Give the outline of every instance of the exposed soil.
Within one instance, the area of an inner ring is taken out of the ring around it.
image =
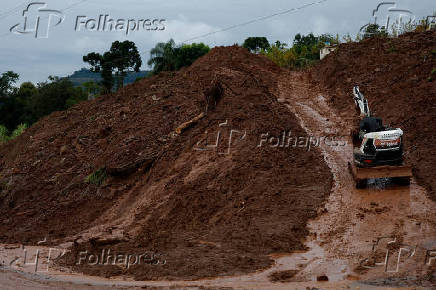
[[[348,170],[343,170],[352,159],[353,144],[350,136],[347,146],[328,146],[321,144],[322,153],[334,176],[334,186],[327,203],[318,218],[309,223],[311,234],[308,238],[306,244],[310,250],[303,253],[296,253],[289,257],[284,257],[278,260],[282,265],[279,270],[298,269],[298,273],[292,278],[292,282],[312,280],[345,281],[358,281],[363,289],[369,285],[397,287],[433,287],[436,276],[436,264],[428,262],[428,256],[436,246],[436,203],[430,199],[425,189],[413,181],[410,186],[400,186],[388,179],[371,179],[366,189],[356,189],[352,176]],[[290,73],[281,80],[282,101],[296,115],[307,132],[314,136],[329,133],[338,134],[353,130],[354,123],[347,112],[337,112],[330,101],[335,95],[325,94],[325,89],[310,81],[309,74]]]
[[[295,136],[307,136],[298,121],[277,98],[277,78],[282,71],[268,60],[237,47],[216,48],[189,68],[175,73],[164,74],[126,87],[117,94],[82,103],[67,111],[55,113],[37,123],[16,140],[0,148],[2,188],[0,205],[0,242],[34,243],[47,237],[47,244],[70,242],[73,251],[62,261],[76,270],[95,275],[109,276],[128,275],[140,280],[153,279],[195,279],[203,277],[246,273],[269,267],[273,261],[268,254],[304,250],[303,242],[308,233],[306,226],[308,220],[314,218],[330,193],[332,177],[318,149],[271,147],[268,143],[258,148],[263,134],[279,137],[286,131]],[[132,267],[76,265],[81,251],[100,253],[104,248],[119,253],[138,254],[150,252],[163,258],[165,265],[137,265]],[[174,133],[180,125],[201,114],[207,114],[182,131],[180,135]],[[92,184],[85,182],[88,176],[97,171],[106,178],[102,184],[99,178]],[[221,136],[217,147],[210,147],[220,130]]]
[[[283,282],[288,282],[292,281],[292,278],[299,272],[296,270],[287,270],[285,271],[279,271],[271,273],[269,277],[272,282],[280,282],[285,283]]]
[[[322,84],[332,96],[330,100],[332,107],[342,113],[346,113],[350,118],[354,113],[354,105],[351,93],[353,85],[358,85],[369,101],[369,106],[373,114],[382,118],[385,123],[395,127],[402,128],[405,134],[405,142],[408,154],[405,159],[413,166],[414,175],[419,183],[426,187],[431,198],[436,201],[436,172],[434,168],[436,157],[434,153],[436,141],[436,74],[431,72],[436,68],[436,30],[420,33],[411,33],[403,35],[396,39],[374,38],[357,43],[341,44],[337,50],[322,61],[312,70],[312,79]]]
[[[432,151],[435,87],[428,74],[435,65],[435,31],[405,35],[397,39],[371,39],[358,44],[345,44],[308,72],[284,72],[266,59],[236,47],[217,48],[188,68],[176,73],[162,75],[128,86],[117,94],[81,104],[68,111],[53,114],[26,131],[21,137],[0,148],[2,190],[0,196],[0,242],[34,243],[47,237],[46,243],[71,250],[54,265],[60,272],[48,275],[66,283],[144,287],[219,287],[281,289],[313,287],[325,289],[365,288],[375,286],[406,287],[434,287],[436,279],[436,265],[429,259],[436,246],[436,209]],[[352,145],[348,136],[357,119],[350,91],[357,83],[369,100],[372,111],[393,126],[402,128],[406,135],[407,159],[414,167],[414,178],[410,186],[398,186],[388,180],[370,180],[368,189],[357,190],[346,167],[352,156]],[[148,253],[146,263],[126,267],[122,265],[76,265],[83,251],[96,256],[109,249],[114,254],[134,255]],[[334,136],[348,142],[343,146],[323,143],[310,149],[283,146],[281,135],[290,130],[293,136]],[[0,261],[18,256],[19,248],[0,248]],[[1,280],[22,279],[32,284],[36,278],[19,278],[9,270]],[[112,278],[84,276],[66,271],[64,266],[78,272]],[[90,178],[94,185],[84,181],[97,170],[103,178]],[[265,133],[269,133],[267,141],[262,143]]]
[[[228,287],[238,289],[365,289],[372,286],[388,286],[392,289],[429,289],[434,283],[436,272],[434,263],[428,264],[430,257],[425,254],[436,247],[435,203],[427,198],[425,190],[414,182],[409,186],[397,186],[384,180],[372,182],[366,190],[356,190],[350,173],[343,169],[351,158],[352,152],[351,141],[345,146],[328,146],[322,142],[320,149],[334,177],[334,186],[325,207],[319,210],[319,216],[308,224],[311,233],[306,239],[307,250],[294,252],[293,254],[277,254],[270,256],[276,262],[269,269],[247,274],[192,281],[129,281],[123,276],[106,279],[99,277],[83,276],[63,270],[59,272],[51,271],[48,276],[64,283],[116,286],[147,287],[171,287],[171,289],[205,287]],[[294,113],[307,132],[312,135],[337,134],[351,129],[353,124],[334,112],[326,101],[330,97],[322,95],[322,87],[318,87],[309,82],[307,75],[299,73],[284,73],[279,80],[279,101],[287,106],[290,113]],[[0,246],[0,261],[22,256],[22,250],[15,245],[7,245],[8,251],[2,251]],[[27,247],[33,261],[37,247]],[[383,263],[387,250],[391,251],[385,269]],[[401,255],[399,270],[395,271],[397,255]],[[33,266],[17,266],[17,269],[31,271]],[[42,256],[47,257],[48,248]],[[39,279],[46,277],[42,272]],[[377,241],[376,250],[372,249]]]

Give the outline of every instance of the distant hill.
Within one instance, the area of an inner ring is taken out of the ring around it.
[[[96,73],[89,70],[90,69],[83,68],[78,71],[76,71],[71,75],[67,77],[73,84],[75,86],[81,86],[83,83],[91,81],[96,82],[100,82],[102,79],[100,73]],[[126,85],[132,83],[139,77],[144,77],[150,72],[148,71],[140,71],[138,72],[132,72],[128,73],[124,80],[124,84]]]

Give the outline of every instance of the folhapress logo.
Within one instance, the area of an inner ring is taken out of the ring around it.
[[[22,15],[24,19],[22,23],[19,23],[11,27],[10,30],[12,33],[21,34],[34,34],[35,38],[48,38],[50,28],[58,25],[63,22],[65,17],[61,11],[49,9],[46,10],[47,4],[43,2],[32,2],[23,11]]]

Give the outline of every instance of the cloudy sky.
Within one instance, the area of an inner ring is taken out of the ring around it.
[[[0,73],[10,70],[20,73],[20,82],[27,81],[38,82],[46,80],[49,75],[65,76],[87,65],[82,62],[82,56],[93,51],[102,52],[108,49],[113,41],[127,39],[135,42],[142,55],[144,64],[142,69],[148,69],[146,63],[149,57],[149,51],[158,42],[166,41],[172,38],[178,43],[194,38],[193,42],[203,42],[211,46],[230,45],[243,42],[248,36],[266,36],[271,43],[277,40],[290,43],[295,34],[312,32],[316,34],[330,33],[343,35],[347,33],[355,35],[363,25],[372,20],[372,12],[382,0],[276,0],[272,1],[250,0],[188,0],[184,1],[176,0],[155,1],[147,0],[40,0],[32,1],[2,0],[0,11]],[[84,28],[86,20],[90,29],[99,20],[99,15],[106,15],[115,20],[131,20],[131,26],[139,24],[140,29],[130,32],[127,36],[125,31],[91,31]],[[395,2],[398,9],[410,10],[418,20],[436,11],[436,0],[391,0],[386,2]],[[164,19],[165,30],[149,31],[145,30],[143,24],[146,19]],[[380,9],[378,21],[384,21],[383,17],[389,14],[386,10],[394,5],[385,5]],[[23,12],[30,3],[35,3],[27,13],[27,30],[24,30],[24,21]],[[35,25],[38,15],[40,20],[38,29],[39,37],[35,37]],[[75,30],[78,15],[80,20],[79,26],[80,31]],[[59,18],[56,12],[44,10],[53,10],[62,11]],[[211,32],[224,30],[224,31],[200,37]],[[275,17],[261,18],[276,14]],[[257,20],[245,25],[237,25]],[[63,21],[57,25],[62,16]],[[20,31],[29,33],[16,33]],[[9,32],[12,27],[14,32]]]

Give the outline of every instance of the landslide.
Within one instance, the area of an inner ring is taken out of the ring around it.
[[[74,240],[71,251],[60,263],[89,274],[108,276],[127,275],[139,279],[189,279],[251,272],[271,265],[270,253],[302,251],[308,220],[315,217],[331,191],[332,176],[318,149],[272,147],[267,145],[258,147],[262,134],[280,137],[283,131],[292,132],[292,136],[306,136],[295,116],[277,100],[277,80],[282,71],[265,57],[252,54],[240,47],[218,47],[191,66],[175,73],[164,73],[126,87],[116,93],[81,103],[66,111],[54,113],[38,122],[16,139],[0,147],[0,242],[34,243],[45,238],[50,245]],[[102,249],[133,254],[152,252],[164,257],[166,265],[139,265],[130,267],[77,265],[78,254],[85,249],[90,253],[101,253]],[[90,239],[80,238],[85,231],[99,227],[106,233],[121,229],[122,237],[105,242],[99,241],[98,235]],[[197,120],[175,134],[180,125],[193,119]],[[212,148],[218,133],[219,145]]]
[[[331,96],[330,101],[339,113],[352,118],[356,116],[351,92],[354,85],[358,85],[369,101],[369,106],[375,116],[381,117],[385,123],[395,127],[402,128],[405,134],[406,159],[413,167],[413,173],[418,183],[426,188],[431,199],[436,201],[436,172],[434,167],[436,163],[435,145],[436,138],[436,30],[418,33],[408,33],[396,38],[373,38],[356,43],[341,44],[335,52],[329,55],[310,71],[314,81],[318,82],[328,89]]]

